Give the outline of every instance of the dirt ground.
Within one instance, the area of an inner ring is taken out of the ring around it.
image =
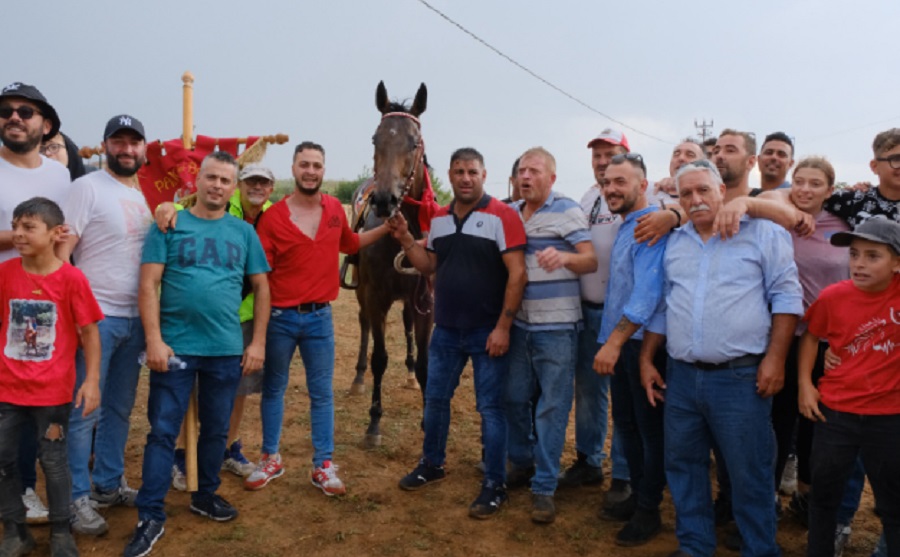
[[[287,472],[260,492],[243,491],[239,478],[223,471],[220,493],[241,511],[234,522],[219,524],[189,513],[189,495],[171,490],[168,495],[166,533],[152,554],[159,556],[275,557],[291,555],[454,556],[531,556],[560,555],[665,556],[678,547],[674,534],[674,511],[667,494],[663,509],[664,532],[650,544],[636,548],[620,548],[612,541],[620,525],[599,520],[596,515],[603,491],[608,485],[557,492],[557,521],[550,526],[538,526],[529,521],[530,496],[527,490],[512,491],[509,504],[494,518],[480,522],[467,517],[467,508],[479,491],[480,427],[475,407],[471,371],[465,373],[455,397],[448,449],[447,480],[414,493],[400,491],[396,482],[415,465],[422,445],[420,392],[404,388],[406,372],[402,365],[402,327],[399,311],[392,312],[389,324],[391,359],[384,390],[383,446],[370,452],[360,447],[368,417],[371,376],[367,377],[367,395],[354,397],[348,393],[354,373],[358,332],[355,296],[344,290],[335,305],[337,358],[334,384],[336,437],[335,460],[349,493],[342,498],[327,498],[309,483],[311,453],[308,398],[301,366],[297,360],[286,396],[285,426],[281,449]],[[78,543],[82,556],[120,556],[137,520],[136,509],[116,508],[103,511],[111,527],[108,534],[99,538],[78,536]],[[126,456],[128,480],[132,486],[140,486],[142,450],[148,427],[146,417],[146,381],[142,380]],[[871,492],[867,488],[846,556],[869,556],[881,528],[872,510]],[[778,539],[788,557],[805,554],[806,533],[788,513],[780,524]],[[254,460],[261,440],[258,397],[249,399],[242,435],[248,457]],[[34,529],[40,546],[32,555],[46,556],[49,528]],[[564,464],[573,459],[573,427],[569,428]],[[719,555],[736,555],[720,545]]]

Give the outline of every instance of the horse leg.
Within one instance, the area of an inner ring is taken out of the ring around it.
[[[358,315],[358,319],[360,327],[360,339],[356,369],[356,375],[351,386],[350,391],[350,395],[360,395],[365,393],[365,387],[364,378],[367,365],[367,361],[368,345],[370,328],[368,319],[365,316],[361,305]]]
[[[406,341],[406,358],[405,362],[408,372],[405,388],[418,390],[420,385],[416,378],[416,364],[414,346],[414,335],[413,331],[415,318],[415,310],[412,304],[407,301],[403,305],[403,322]]]
[[[372,400],[369,412],[370,422],[366,432],[364,443],[365,448],[370,449],[381,445],[382,437],[380,430],[380,421],[383,413],[381,399],[382,380],[387,367],[388,359],[385,343],[385,320],[386,316],[382,315],[380,319],[375,319],[370,322],[373,344],[373,350],[371,358],[371,367],[373,375],[373,385]]]

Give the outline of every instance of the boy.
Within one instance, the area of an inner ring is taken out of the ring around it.
[[[850,279],[825,288],[807,311],[808,330],[801,339],[799,350],[799,402],[801,414],[817,423],[812,450],[812,489],[810,499],[808,556],[833,555],[836,514],[847,479],[859,454],[862,459],[876,498],[876,512],[881,518],[889,551],[900,552],[900,479],[896,472],[900,462],[900,302],[900,224],[878,215],[862,223],[852,232],[838,232],[830,238],[833,245],[850,247]],[[828,371],[819,381],[818,390],[812,384],[811,375],[819,337],[827,340],[832,351],[842,359],[840,365]]]
[[[20,429],[29,415],[37,425],[40,460],[45,475],[51,526],[50,546],[52,557],[78,556],[78,551],[69,529],[71,483],[67,460],[66,438],[75,380],[75,356],[80,328],[87,367],[86,379],[74,398],[75,407],[82,407],[86,416],[99,405],[99,372],[100,344],[97,322],[104,317],[83,274],[54,255],[54,247],[63,232],[64,215],[57,204],[45,198],[35,197],[18,205],[12,214],[13,244],[21,256],[0,264],[0,321],[0,452],[0,513],[3,517],[4,535],[0,548],[0,555],[22,556],[34,549],[34,540],[25,523],[26,511],[21,498],[21,479],[18,474],[17,457]]]

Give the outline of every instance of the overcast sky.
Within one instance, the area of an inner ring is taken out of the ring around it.
[[[62,128],[80,145],[98,145],[107,118],[125,111],[143,120],[150,139],[168,139],[181,135],[181,76],[186,69],[195,74],[195,132],[217,137],[289,133],[291,144],[270,147],[266,161],[279,177],[289,177],[292,145],[309,138],[325,145],[328,179],[353,178],[372,162],[371,136],[380,119],[374,103],[376,83],[384,79],[391,97],[411,100],[420,82],[428,84],[428,109],[421,119],[430,163],[444,177],[454,148],[473,145],[486,156],[488,192],[504,196],[511,162],[526,148],[542,144],[558,157],[557,188],[576,199],[593,181],[586,142],[604,128],[616,125],[548,87],[451,25],[417,0],[317,0],[187,2],[171,0],[116,2],[85,1],[41,3],[42,9],[18,14],[4,26],[0,86],[17,80],[36,85],[61,114]],[[429,0],[431,4],[503,52],[587,104],[665,142],[625,129],[633,151],[644,154],[652,179],[667,175],[671,147],[682,137],[695,134],[694,119],[714,119],[716,132],[727,126],[763,135],[781,129],[796,138],[797,155],[823,154],[835,164],[839,181],[870,179],[871,140],[878,131],[900,125],[900,72],[896,71],[896,24],[900,19],[900,1],[785,0],[668,2]]]

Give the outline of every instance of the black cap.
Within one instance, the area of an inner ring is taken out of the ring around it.
[[[125,129],[130,130],[138,134],[141,138],[146,140],[143,124],[135,117],[126,114],[123,114],[112,117],[107,124],[104,133],[104,141],[119,131]]]
[[[59,133],[61,123],[58,114],[36,87],[19,82],[14,82],[0,90],[0,99],[9,98],[22,98],[37,104],[44,118],[50,120],[52,124],[51,131],[43,136],[43,141],[47,141],[55,136]]]
[[[884,215],[876,215],[859,224],[852,232],[839,232],[832,235],[830,241],[831,244],[837,246],[849,246],[853,240],[857,238],[888,245],[896,254],[900,255],[900,223],[890,220]]]

